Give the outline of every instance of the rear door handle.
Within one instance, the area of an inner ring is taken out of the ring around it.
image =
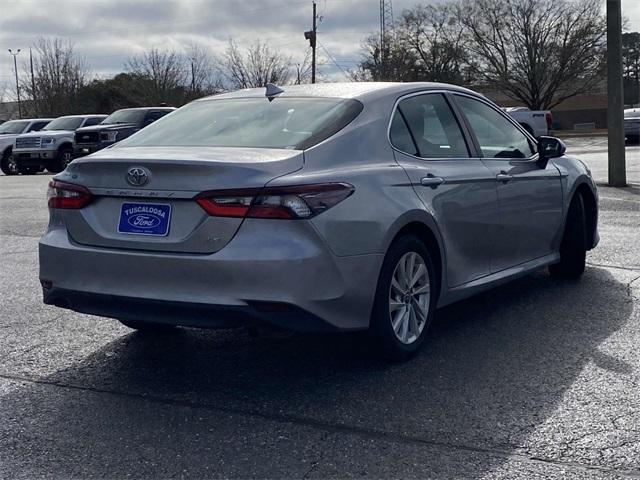
[[[506,174],[505,172],[502,172],[496,175],[496,180],[500,182],[506,183],[512,180],[513,179],[513,175]]]
[[[445,179],[441,177],[436,177],[432,175],[428,175],[428,176],[421,179],[421,185],[430,187],[435,188],[444,183]]]

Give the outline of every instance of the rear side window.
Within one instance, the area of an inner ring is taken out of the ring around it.
[[[35,122],[29,127],[28,132],[34,131],[38,131],[42,129],[50,123],[49,121],[44,121],[42,122]]]
[[[145,121],[150,122],[157,120],[165,115],[170,112],[162,111],[152,111],[148,113],[147,114],[145,120]]]
[[[100,124],[104,119],[105,118],[95,117],[91,117],[86,120],[83,126],[92,126]]]
[[[390,135],[392,143],[395,147],[409,154],[414,154],[411,150],[416,151],[421,158],[469,158],[469,152],[461,129],[447,101],[442,94],[426,94],[406,98],[399,103],[392,123]],[[402,132],[402,121],[406,123],[410,136],[409,140]]]
[[[400,113],[397,111],[393,118],[390,129],[390,140],[393,146],[399,150],[414,156],[417,156],[419,153],[404,119]]]
[[[362,104],[355,100],[318,97],[279,97],[270,101],[264,97],[257,98],[238,98],[197,101],[186,106],[119,143],[119,147],[162,146],[192,146],[306,149],[330,137],[356,118],[363,108]]]
[[[469,97],[456,95],[456,100],[467,119],[479,143],[484,158],[494,158],[521,159],[528,158],[534,155],[534,150],[527,136],[501,114],[494,109],[482,102]]]

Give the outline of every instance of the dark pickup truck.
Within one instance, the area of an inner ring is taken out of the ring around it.
[[[92,153],[115,143],[126,138],[160,118],[177,109],[170,107],[144,107],[118,110],[110,115],[101,124],[94,126],[81,128],[75,131],[74,152],[74,157],[80,157]]]

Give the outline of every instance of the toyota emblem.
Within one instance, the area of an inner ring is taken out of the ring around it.
[[[148,172],[144,168],[140,167],[133,167],[128,170],[126,179],[129,184],[133,186],[140,186],[144,185],[148,182],[149,176]]]

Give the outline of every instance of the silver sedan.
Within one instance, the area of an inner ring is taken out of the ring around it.
[[[73,162],[54,178],[49,189],[50,224],[40,243],[40,278],[46,303],[93,315],[116,318],[131,328],[150,330],[179,326],[223,328],[264,323],[301,331],[368,331],[379,350],[392,357],[406,358],[420,348],[436,309],[546,266],[555,277],[578,278],[584,271],[586,251],[597,246],[597,190],[590,173],[582,162],[566,155],[563,143],[551,137],[533,138],[489,100],[469,90],[444,84],[418,83],[347,83],[244,90],[194,101],[112,147]]]

